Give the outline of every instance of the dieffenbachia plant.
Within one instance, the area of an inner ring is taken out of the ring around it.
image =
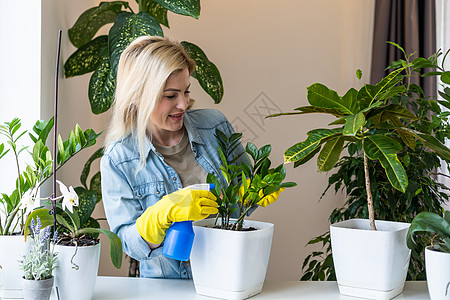
[[[64,65],[66,78],[93,72],[90,79],[88,94],[92,112],[98,114],[105,112],[111,107],[116,84],[117,68],[120,56],[126,47],[136,38],[143,35],[164,36],[162,25],[169,28],[167,15],[168,11],[178,14],[198,19],[200,12],[200,0],[136,0],[138,7],[138,13],[133,12],[128,1],[120,1],[102,2],[97,6],[91,8],[82,13],[73,26],[68,32],[70,41],[77,49],[67,60]],[[196,68],[192,76],[197,79],[202,87],[213,99],[218,104],[223,96],[223,86],[220,74],[216,66],[210,62],[204,52],[197,45],[184,41],[180,42],[190,57],[196,62]],[[100,28],[109,23],[113,23],[107,35],[95,36]]]

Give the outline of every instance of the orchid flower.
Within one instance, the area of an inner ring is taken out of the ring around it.
[[[38,188],[28,190],[23,196],[20,202],[20,209],[24,209],[26,210],[25,214],[27,214],[31,213],[34,209],[40,205],[40,200],[39,202],[37,198],[36,200],[36,196],[38,193]]]
[[[78,206],[79,204],[79,199],[77,194],[72,186],[68,188],[61,182],[58,180],[55,181],[60,185],[60,191],[62,195],[63,199],[62,204],[62,208],[64,211],[66,207],[72,214],[73,212],[73,206]]]

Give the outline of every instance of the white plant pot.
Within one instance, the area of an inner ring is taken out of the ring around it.
[[[6,236],[0,236],[0,264],[1,268],[0,273],[0,286],[4,285],[4,287],[0,287],[0,291],[3,295],[0,294],[0,297],[9,298],[23,298],[22,287],[22,283],[23,271],[19,267],[19,263],[26,251],[26,244],[23,235],[8,235]]]
[[[410,224],[398,222],[380,221],[375,221],[377,231],[370,230],[369,219],[351,219],[330,225],[331,241],[333,258],[339,290],[341,294],[369,299],[392,299],[403,291],[409,265],[410,251],[406,245],[406,235]]]
[[[225,299],[236,300],[245,299],[261,292],[265,277],[270,255],[274,225],[269,223],[253,221],[244,221],[244,227],[254,227],[258,229],[253,231],[233,231],[204,227],[214,225],[214,219],[207,219],[193,223],[195,236],[190,259],[194,283],[197,294]]]
[[[55,283],[56,288],[59,295],[59,299],[66,300],[90,300],[93,294],[98,270],[100,254],[100,243],[96,245],[79,247],[55,245],[55,250],[58,254],[58,261],[57,266],[54,271]],[[78,269],[71,263],[71,261],[77,265]],[[76,248],[76,254],[74,257],[75,251]]]
[[[426,268],[427,284],[430,297],[431,300],[450,300],[450,253],[446,253],[433,250],[426,248],[425,251],[425,264]]]

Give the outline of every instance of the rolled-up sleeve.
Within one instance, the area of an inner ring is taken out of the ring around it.
[[[132,189],[128,182],[126,177],[108,155],[103,155],[100,165],[101,173],[102,196],[106,217],[109,225],[112,232],[116,233],[122,241],[123,249],[126,254],[137,260],[143,260],[150,258],[151,249],[139,233],[136,226],[136,219],[142,214],[143,210],[138,200],[134,198]]]

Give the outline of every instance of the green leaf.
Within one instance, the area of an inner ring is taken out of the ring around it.
[[[78,206],[74,206],[74,211],[77,212],[79,219],[79,226],[77,227],[83,227],[84,223],[90,218],[95,208],[95,206],[97,202],[97,193],[94,191],[87,190],[82,187],[75,187],[74,189],[77,194],[79,198],[79,204]]]
[[[356,74],[357,78],[360,79],[362,78],[362,71],[359,69],[357,69]]]
[[[285,115],[297,115],[313,113],[325,113],[333,115],[337,117],[341,117],[345,115],[340,112],[340,111],[336,110],[323,108],[311,106],[305,106],[301,107],[295,108],[295,110],[299,110],[294,112],[280,113],[273,114],[266,116],[266,118],[275,117]]]
[[[126,47],[135,39],[140,36],[149,35],[156,35],[163,36],[163,32],[158,22],[152,17],[145,12],[141,12],[134,14],[126,12],[122,12],[118,16],[114,24],[109,31],[108,42],[110,57],[104,56],[100,62],[99,66],[90,79],[89,88],[89,98],[91,105],[91,109],[95,114],[99,114],[108,110],[112,103],[116,84],[117,68],[120,56]]]
[[[95,114],[99,114],[104,112],[108,110],[111,106],[113,101],[113,96],[115,89],[116,79],[111,73],[110,59],[106,56],[103,56],[97,69],[90,78],[88,95],[91,107],[91,111]]]
[[[448,148],[433,136],[425,134],[415,132],[415,134],[413,133],[415,136],[419,138],[426,147],[434,151],[443,158],[447,160],[450,160],[450,149]]]
[[[96,192],[97,196],[96,202],[98,203],[99,202],[102,200],[101,179],[101,175],[100,171],[98,172],[92,176],[90,183],[90,190]]]
[[[155,2],[156,2],[165,8],[177,14],[193,17],[193,18],[198,19],[200,15],[200,0],[155,0]]]
[[[309,102],[312,106],[326,109],[337,110],[345,115],[353,114],[358,112],[359,108],[355,98],[353,98],[354,94],[353,89],[350,89],[342,99],[339,95],[334,91],[328,88],[324,85],[319,83],[315,83],[307,88],[307,97]]]
[[[149,4],[148,8],[146,12],[151,16],[155,18],[158,22],[158,23],[170,28],[168,23],[167,12],[168,10],[153,0],[149,0]]]
[[[342,134],[341,129],[316,129],[308,132],[308,138],[304,141],[296,144],[285,151],[284,155],[285,163],[289,162],[293,162],[300,161],[307,157],[319,148],[321,144],[329,140]]]
[[[111,2],[101,2],[98,7],[94,7],[87,10],[80,15],[73,27],[68,30],[69,38],[72,43],[75,47],[79,48],[89,42],[95,35],[100,28],[106,24],[114,22],[121,11],[122,7],[129,8],[128,2],[124,1],[113,1]]]
[[[434,213],[430,212],[421,212],[415,217],[411,223],[409,230],[407,234],[407,246],[411,249],[415,248],[416,246],[413,238],[415,234],[419,233],[428,232],[434,233],[439,235],[442,239],[450,239],[450,224],[447,220],[440,216]],[[450,247],[450,245],[446,246]]]
[[[450,84],[450,71],[445,71],[447,72],[443,72],[441,75],[441,81],[447,84]]]
[[[319,171],[330,171],[335,165],[339,159],[341,153],[343,149],[344,141],[344,137],[339,137],[337,138],[326,142],[321,151],[317,159],[317,165]]]
[[[406,172],[398,158],[396,153],[403,149],[402,148],[401,144],[389,137],[379,134],[377,135],[372,135],[365,138],[363,144],[365,154],[372,160],[378,159],[385,170],[385,171],[389,181],[394,188],[402,192],[405,192],[408,182],[408,178]]]
[[[110,244],[110,257],[113,264],[116,268],[120,268],[122,264],[122,244],[120,239],[117,235],[112,232],[111,231],[99,228],[84,228],[80,230],[79,229],[78,233],[96,233],[105,234],[109,240]]]
[[[258,156],[258,150],[256,146],[253,143],[249,142],[248,142],[246,146],[246,152],[252,157],[254,161],[256,161]]]
[[[380,96],[384,94],[386,96],[385,92],[394,87],[402,78],[399,74],[406,68],[402,67],[392,72],[385,77],[376,85],[365,85],[359,90],[357,98],[360,103],[365,107],[369,106],[375,101],[379,101],[383,100]]]
[[[65,72],[65,76],[68,78],[85,74],[96,70],[102,61],[102,57],[100,53],[103,48],[108,45],[108,36],[102,35],[90,41],[82,46],[73,53],[71,55],[66,61],[64,65]]]
[[[346,122],[345,123],[342,134],[348,136],[354,136],[362,129],[366,122],[364,114],[360,112],[354,115],[350,115],[345,117]]]
[[[94,152],[89,158],[86,162],[83,168],[80,178],[80,180],[83,186],[87,189],[88,189],[87,183],[87,179],[89,175],[92,163],[96,160],[102,157],[104,152],[104,148],[102,147]]]
[[[180,43],[186,51],[190,58],[194,60],[196,65],[195,70],[191,76],[197,79],[202,88],[211,96],[216,104],[221,102],[223,96],[224,90],[221,76],[219,71],[217,67],[209,60],[201,48],[189,42],[184,41]]]

